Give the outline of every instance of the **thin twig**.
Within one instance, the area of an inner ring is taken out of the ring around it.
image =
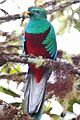
[[[3,9],[0,8],[0,9],[5,15],[9,15],[9,13]]]
[[[5,42],[0,42],[0,45],[4,45],[8,43],[13,41],[14,39],[14,41],[21,40],[21,35],[18,36],[14,35],[10,35],[8,36],[7,37],[7,38]]]
[[[0,50],[2,50],[12,48],[17,48],[18,49],[22,47],[21,45],[2,45],[4,46],[0,46]]]
[[[2,0],[4,1],[0,2],[0,4],[2,4],[8,0]]]
[[[23,15],[21,14],[14,14],[16,15],[11,15],[0,17],[0,23],[9,22],[10,20],[14,20],[23,18]]]
[[[45,2],[44,4],[40,5],[40,7],[45,8],[49,6],[53,6],[57,4],[57,2],[60,2],[60,0],[57,0],[53,1]]]
[[[67,7],[72,5],[73,4],[80,3],[80,0],[71,0],[69,1],[59,5],[54,6],[52,10],[48,10],[47,13],[50,14],[51,14],[56,11],[65,9]],[[50,4],[50,3],[49,2],[49,4]]]
[[[8,34],[8,32],[4,32],[0,30],[0,36],[7,36]]]

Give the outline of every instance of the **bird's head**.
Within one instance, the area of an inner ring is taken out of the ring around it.
[[[47,14],[46,10],[43,9],[38,7],[30,7],[29,9],[28,7],[28,12],[25,12],[25,14],[27,14],[31,17],[29,18],[38,19],[47,19]]]

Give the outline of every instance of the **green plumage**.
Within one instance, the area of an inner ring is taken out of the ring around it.
[[[54,50],[55,52],[57,48],[56,41],[56,37],[54,29],[52,25],[50,23],[51,28],[49,33],[48,34],[47,38],[44,40],[42,44],[45,44],[47,46],[45,47],[47,50],[51,55],[52,58],[54,54],[53,55]]]
[[[35,20],[34,18],[30,20],[28,25],[27,26],[26,32],[31,33],[38,34],[43,33],[49,28],[50,24],[47,20],[46,22],[46,19],[42,20],[44,19],[37,19]],[[35,25],[36,27],[37,28],[34,27]]]
[[[23,37],[24,47],[26,54],[34,54],[36,56],[44,56],[42,57],[53,59],[53,60],[56,59],[57,53],[56,37],[55,32],[53,27],[47,19],[47,14],[45,10],[41,8],[35,7],[31,7],[27,10],[29,11],[30,20],[26,28],[25,32],[25,36]],[[42,110],[45,94],[46,84],[49,77],[51,73],[51,69],[47,69],[47,68],[40,66],[42,67],[36,68],[33,64],[29,64],[30,69],[29,70],[29,74],[27,78],[24,89],[24,111],[29,113],[34,119],[35,120],[40,120],[42,112]]]
[[[42,16],[42,9],[44,11],[43,9],[35,7],[37,8],[35,9],[41,10],[42,19],[39,15],[38,17],[37,15],[31,18],[27,26],[26,31],[27,33],[38,34],[45,33],[45,32],[50,26],[50,31],[47,36],[45,40],[42,42],[42,46],[43,44],[47,46],[45,47],[47,51],[48,51],[52,58],[53,56],[54,55],[57,48],[56,41],[56,37],[55,32],[53,27],[50,23],[48,20],[47,22],[46,15],[44,15],[44,13],[46,14],[46,12],[44,12]],[[30,11],[34,13],[35,12],[33,8],[33,11]],[[43,17],[44,16],[46,17]],[[34,27],[35,26],[37,27]]]

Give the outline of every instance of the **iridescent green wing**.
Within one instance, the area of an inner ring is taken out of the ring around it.
[[[51,24],[51,28],[50,31],[47,36],[46,39],[41,43],[46,45],[46,47],[45,47],[47,51],[48,51],[51,56],[52,59],[55,59],[57,55],[57,49],[56,38],[55,31],[52,25]]]

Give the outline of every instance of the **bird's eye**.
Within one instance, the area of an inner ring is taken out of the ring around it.
[[[38,10],[35,12],[39,14],[39,10]]]

